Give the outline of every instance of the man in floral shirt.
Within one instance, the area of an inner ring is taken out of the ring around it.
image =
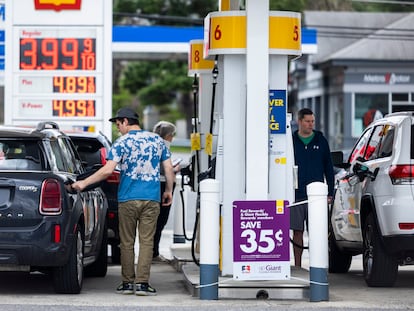
[[[143,295],[156,295],[156,291],[149,283],[150,271],[152,259],[154,233],[158,216],[160,211],[160,204],[169,206],[172,202],[172,189],[174,176],[170,152],[160,135],[140,129],[138,114],[129,108],[122,108],[118,110],[117,115],[108,121],[115,122],[122,136],[113,143],[108,155],[107,163],[93,175],[82,181],[78,181],[71,186],[75,189],[82,190],[87,186],[107,178],[118,165],[120,169],[120,184],[118,190],[118,206],[122,275],[122,282],[117,289],[117,293]],[[160,189],[160,165],[163,165],[166,178],[166,189],[161,198]],[[139,249],[138,264],[135,271],[134,262],[135,256],[134,247],[137,225],[138,227]]]

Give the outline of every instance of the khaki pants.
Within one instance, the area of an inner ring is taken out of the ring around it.
[[[155,232],[157,219],[160,211],[159,203],[154,201],[145,201],[136,200],[119,203],[118,207],[120,240],[122,281],[130,283],[149,283],[150,271],[152,261],[154,232]],[[139,250],[138,263],[135,273],[134,260],[135,258],[134,247],[137,229],[138,225]]]

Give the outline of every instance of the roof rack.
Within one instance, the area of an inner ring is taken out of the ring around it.
[[[46,129],[55,129],[59,130],[59,127],[57,123],[49,121],[44,121],[46,122],[39,122],[36,128],[36,130],[40,131]]]

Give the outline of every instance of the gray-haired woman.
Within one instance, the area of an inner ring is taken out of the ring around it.
[[[158,217],[155,234],[154,235],[153,258],[153,262],[169,262],[169,260],[160,255],[159,250],[159,245],[161,237],[162,231],[167,223],[171,207],[171,205],[165,206],[160,205],[160,213]],[[165,121],[160,121],[153,127],[153,132],[161,136],[164,140],[168,148],[169,148],[172,141],[175,135],[176,129],[175,125],[169,122]],[[161,190],[161,194],[165,191],[166,180],[162,168],[160,172]],[[179,171],[180,169],[179,165],[177,165],[173,168],[175,173]],[[175,187],[175,181],[173,187],[173,192]]]

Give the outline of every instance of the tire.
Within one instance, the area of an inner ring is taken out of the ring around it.
[[[352,259],[352,255],[342,252],[338,247],[335,240],[334,234],[331,230],[329,233],[328,241],[329,257],[329,273],[347,273],[349,270],[351,265]]]
[[[68,261],[65,265],[60,267],[54,268],[53,273],[53,280],[54,288],[56,293],[69,294],[79,294],[82,288],[84,274],[83,273],[84,245],[84,239],[81,230],[80,226],[78,225],[75,232],[73,242],[71,247],[69,256]]]
[[[395,283],[398,273],[398,262],[396,258],[386,252],[383,246],[378,228],[373,214],[371,212],[367,218],[363,231],[363,271],[366,284],[370,287],[392,287]]]
[[[112,264],[120,264],[120,259],[121,255],[119,243],[115,243],[111,244],[111,260]]]
[[[107,273],[108,259],[107,253],[108,251],[108,242],[107,225],[105,224],[103,232],[103,235],[99,253],[97,258],[96,261],[89,265],[85,268],[85,275],[89,277],[105,277]]]

